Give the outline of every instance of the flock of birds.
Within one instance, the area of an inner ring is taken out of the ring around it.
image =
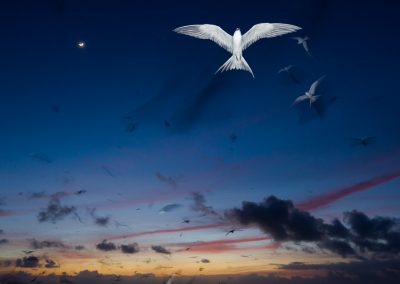
[[[243,51],[259,40],[265,38],[271,38],[284,35],[290,33],[295,32],[301,29],[300,27],[294,25],[281,23],[261,23],[255,25],[248,31],[242,35],[241,31],[238,27],[232,36],[227,33],[221,28],[218,26],[209,24],[195,25],[189,25],[176,28],[174,31],[178,33],[201,39],[207,39],[213,41],[233,55],[215,72],[231,70],[244,70],[250,72],[254,78],[254,74],[251,68],[243,56]],[[309,101],[310,108],[317,100],[321,96],[316,94],[317,88],[321,81],[326,76],[323,76],[312,84],[309,90],[304,93],[306,94],[297,97],[293,104],[297,104],[304,101]],[[297,41],[297,44],[302,45],[307,54],[311,56],[308,46],[309,37],[293,37],[293,39]],[[286,72],[294,79],[295,79],[290,70],[293,68],[293,65],[288,65],[277,72],[280,73]]]
[[[249,31],[242,35],[240,29],[236,29],[233,35],[230,35],[218,26],[209,24],[197,25],[190,25],[177,28],[174,31],[178,33],[201,39],[207,39],[216,43],[229,52],[231,56],[216,72],[222,72],[230,70],[243,70],[249,72],[254,78],[254,73],[249,65],[243,57],[243,51],[259,40],[265,38],[271,38],[298,31],[300,27],[288,24],[276,23],[262,23],[254,25]],[[311,84],[309,90],[295,99],[292,105],[296,105],[303,102],[307,102],[311,108],[317,101],[321,97],[318,93],[318,87],[325,76],[323,76]],[[352,138],[353,142],[357,145],[367,146],[375,140],[375,137],[366,137]],[[296,42],[303,47],[306,53],[311,56],[308,44],[309,37],[293,37]],[[292,74],[293,65],[288,65],[278,71],[279,74],[286,73],[293,81],[298,83],[297,78]],[[41,153],[30,153],[30,157],[49,163],[53,162],[51,158]],[[169,204],[162,208],[158,213],[166,213],[179,207],[179,204]],[[133,132],[137,127],[137,123],[132,121],[127,125],[127,132]],[[167,284],[172,284],[177,275],[173,274],[164,282]],[[87,47],[85,41],[80,41],[76,43],[77,47],[83,49]],[[112,177],[115,176],[109,167],[103,166],[103,170]],[[233,234],[240,229],[233,228],[226,232],[226,236]],[[73,283],[64,276],[60,278],[60,283]],[[235,142],[238,138],[236,134],[232,133],[230,137],[231,141]],[[52,106],[53,111],[60,112],[59,106]],[[163,122],[166,128],[172,125],[167,121]],[[181,223],[190,223],[189,219],[185,218]],[[121,281],[121,276],[116,276],[115,281]],[[30,281],[32,283],[37,282],[37,276]],[[34,251],[24,251],[28,255]],[[80,194],[86,192],[82,190],[77,193]],[[127,226],[122,224],[118,224],[118,226]]]
[[[197,38],[211,40],[227,51],[232,55],[215,73],[231,70],[243,70],[249,72],[254,77],[253,71],[243,56],[242,52],[254,43],[261,39],[271,38],[295,32],[302,29],[295,25],[280,23],[261,23],[255,25],[243,35],[238,27],[232,36],[226,32],[219,26],[210,24],[192,25],[188,25],[176,28],[174,31],[180,34],[186,35]],[[292,104],[294,106],[305,101],[309,103],[310,108],[318,101],[321,95],[317,94],[318,87],[322,81],[326,76],[324,75],[312,83],[308,91],[296,98]],[[306,53],[311,57],[311,54],[308,46],[309,36],[302,37],[297,36],[292,38],[297,44],[302,46]],[[287,73],[295,83],[299,83],[298,79],[292,74],[293,65],[289,65],[278,70],[278,74]],[[366,146],[370,144],[374,139],[374,137],[367,137],[352,138],[355,143],[359,145]],[[233,143],[237,140],[236,134],[232,134],[230,138]]]

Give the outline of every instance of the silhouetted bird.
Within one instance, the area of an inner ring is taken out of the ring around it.
[[[357,145],[366,146],[370,145],[375,139],[375,137],[367,136],[363,137],[355,138],[352,138],[353,142]]]

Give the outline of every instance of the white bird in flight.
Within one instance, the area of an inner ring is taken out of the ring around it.
[[[280,74],[284,72],[289,73],[290,73],[290,70],[295,66],[291,65],[289,65],[284,67],[280,69],[279,68],[278,74]]]
[[[244,70],[250,72],[254,78],[254,75],[252,70],[244,58],[242,54],[243,51],[257,41],[263,38],[270,38],[294,32],[302,28],[294,25],[279,23],[261,23],[255,25],[243,35],[238,27],[232,36],[230,35],[218,26],[209,24],[197,25],[189,25],[176,28],[174,31],[178,33],[183,34],[202,39],[208,39],[213,41],[233,55],[215,72],[230,70]]]
[[[280,69],[279,68],[278,74],[286,73],[291,79],[294,83],[299,84],[300,82],[295,76],[292,72],[291,70],[293,69],[294,65],[289,65],[284,67]]]
[[[293,105],[294,105],[306,100],[309,100],[310,108],[314,102],[315,103],[320,96],[321,95],[315,95],[317,87],[321,81],[325,76],[322,76],[312,84],[309,90],[305,92],[305,94],[298,97],[296,99],[293,103]]]
[[[311,55],[311,54],[309,50],[307,41],[309,40],[309,37],[307,36],[303,37],[293,37],[293,39],[297,41],[297,44],[302,45],[304,49],[310,57]]]

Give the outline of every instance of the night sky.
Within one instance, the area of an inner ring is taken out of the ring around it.
[[[2,0],[0,7],[0,283],[164,283],[174,275],[173,283],[396,283],[400,277],[400,121],[399,70],[400,33],[398,29],[399,4],[394,1],[295,0],[267,1],[194,1],[178,2],[111,0]],[[245,71],[215,72],[231,55],[211,41],[197,39],[173,32],[176,27],[193,24],[216,24],[232,35],[238,26],[244,33],[255,24],[264,22],[293,24],[302,28],[299,32],[259,41],[243,52],[256,77]],[[325,75],[317,89],[318,101],[311,106],[306,102],[293,105],[294,100],[305,93],[313,82]],[[294,39],[307,36],[310,55]],[[291,73],[277,71],[292,64]]]

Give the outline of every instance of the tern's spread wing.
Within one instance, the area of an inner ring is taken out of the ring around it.
[[[325,78],[325,75],[321,77],[312,84],[309,90],[309,92],[312,96],[313,94],[314,96],[316,89],[321,81]]]
[[[303,47],[307,53],[311,56],[308,46],[308,45],[307,41],[305,41],[302,43]]]
[[[242,42],[242,50],[244,50],[254,43],[260,39],[265,38],[269,38],[278,36],[297,31],[302,28],[292,25],[288,24],[276,23],[263,23],[255,25],[248,31],[243,35]]]
[[[309,99],[307,95],[303,95],[298,97],[297,97],[295,101],[294,101],[292,105],[294,105],[307,99]]]
[[[292,39],[296,40],[298,44],[302,42],[303,39],[300,37],[292,37]]]
[[[219,26],[208,24],[201,25],[189,25],[180,27],[173,30],[178,33],[183,34],[202,39],[208,39],[213,41],[228,51],[232,53],[232,36],[227,33],[221,28]]]

